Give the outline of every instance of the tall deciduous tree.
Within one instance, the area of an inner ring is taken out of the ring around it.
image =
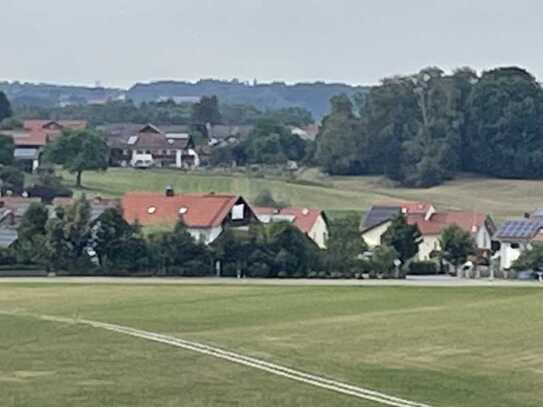
[[[82,187],[81,180],[83,172],[89,170],[106,170],[108,166],[108,148],[104,138],[100,133],[92,130],[79,130],[75,131],[66,131],[51,144],[47,145],[45,153],[45,159],[53,163],[62,165],[67,170],[76,174],[76,187]]]
[[[12,165],[14,161],[14,142],[12,137],[6,135],[0,134],[0,165]]]
[[[197,125],[205,125],[209,124],[214,125],[221,123],[222,118],[219,107],[219,102],[217,96],[203,96],[199,102],[193,105],[192,118],[193,123]]]
[[[0,122],[12,116],[13,112],[9,101],[7,97],[4,92],[0,91]]]
[[[543,100],[543,91],[540,85],[532,75],[520,68],[500,68],[483,73],[481,78],[474,87],[469,102],[469,121],[465,165],[468,170],[488,175],[509,178],[538,178],[543,177]]]
[[[366,150],[366,142],[360,120],[354,115],[352,102],[347,95],[341,95],[331,98],[331,113],[324,118],[320,131],[317,137],[317,143],[315,155],[316,162],[327,172],[331,174],[356,174],[365,172],[363,168],[366,161],[362,155]]]

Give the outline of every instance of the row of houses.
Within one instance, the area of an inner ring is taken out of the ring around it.
[[[164,193],[134,192],[127,193],[120,199],[107,199],[96,197],[90,200],[92,220],[98,218],[107,208],[120,207],[127,222],[132,223],[137,222],[144,227],[167,228],[172,229],[175,224],[182,222],[194,239],[206,244],[211,244],[228,228],[236,230],[248,230],[250,224],[254,222],[264,223],[287,222],[296,227],[320,248],[325,250],[329,232],[326,215],[321,209],[293,208],[277,209],[252,207],[242,196],[212,193],[206,194],[176,194],[171,188],[167,188]],[[17,238],[17,228],[24,213],[33,202],[41,202],[36,198],[10,197],[0,197],[0,247],[9,247]],[[55,215],[53,208],[73,204],[72,198],[56,198],[50,207],[51,216]]]
[[[444,229],[452,225],[456,225],[471,235],[481,255],[489,258],[493,250],[492,243],[496,230],[496,226],[490,215],[469,211],[438,211],[431,203],[416,203],[382,204],[371,207],[360,226],[362,237],[371,249],[379,246],[383,235],[389,227],[393,219],[402,213],[409,224],[417,224],[422,236],[422,240],[419,246],[418,260],[425,261],[430,260],[440,249],[440,236]]]
[[[120,123],[98,127],[105,135],[110,151],[111,165],[140,168],[161,167],[167,167],[187,169],[193,169],[197,168],[209,159],[212,149],[236,144],[249,137],[253,127],[249,125],[235,126],[222,125],[208,126],[199,130],[206,139],[202,144],[196,145],[193,135],[195,128],[187,125],[171,126],[158,126],[151,124]],[[11,130],[3,130],[2,134],[10,135],[14,139],[15,149],[15,158],[23,168],[29,172],[35,171],[39,166],[44,147],[55,140],[65,130],[78,130],[88,128],[88,123],[83,120],[25,120],[21,129]],[[318,125],[312,125],[305,128],[291,127],[292,132],[307,140],[314,140],[318,131]]]
[[[197,240],[207,244],[213,243],[226,229],[245,230],[254,222],[268,224],[276,222],[288,222],[296,227],[321,249],[326,249],[329,236],[329,225],[326,213],[322,209],[308,208],[285,208],[281,209],[251,206],[242,196],[216,193],[198,194],[178,194],[169,186],[163,193],[140,192],[128,192],[120,199],[105,199],[97,197],[90,200],[93,220],[108,208],[120,207],[126,220],[130,223],[137,222],[145,227],[173,227],[179,220],[186,226],[189,233]],[[373,205],[363,218],[360,225],[360,234],[371,250],[382,244],[382,238],[396,216],[403,215],[409,224],[417,225],[422,235],[417,260],[424,261],[431,260],[440,250],[440,236],[444,229],[451,225],[456,225],[471,235],[476,245],[480,257],[498,260],[501,269],[508,270],[516,259],[535,242],[543,242],[543,208],[519,219],[507,220],[498,229],[490,215],[471,211],[439,211],[430,203],[409,203]],[[34,198],[12,197],[0,197],[0,247],[9,247],[17,238],[16,228],[30,203],[40,201]],[[70,198],[56,198],[50,208],[68,205],[74,201]]]

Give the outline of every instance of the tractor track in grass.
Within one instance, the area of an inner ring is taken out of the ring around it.
[[[397,407],[431,407],[430,405],[400,398],[373,390],[352,385],[280,365],[200,343],[185,340],[172,336],[142,330],[120,325],[84,319],[69,318],[14,311],[0,311],[0,314],[12,316],[24,316],[51,322],[76,325],[82,325],[143,339],[176,347],[195,352],[266,372],[274,375],[338,393],[374,402],[383,405]]]

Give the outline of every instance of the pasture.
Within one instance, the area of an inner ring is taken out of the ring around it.
[[[2,283],[0,289],[0,406],[50,407],[63,405],[92,406],[324,406],[348,406],[379,407],[378,403],[339,394],[199,353],[83,325],[41,320],[35,316],[46,315],[114,323],[210,345],[333,379],[437,407],[539,407],[543,398],[543,351],[541,347],[543,300],[539,288],[312,287],[121,284],[44,284]]]
[[[293,179],[283,176],[249,175],[241,173],[213,172],[184,172],[173,170],[153,170],[141,171],[130,169],[111,168],[106,172],[87,172],[83,175],[84,193],[108,196],[119,196],[128,191],[162,191],[166,185],[173,185],[177,192],[216,192],[241,194],[250,200],[255,198],[262,190],[270,190],[277,200],[285,201],[294,206],[323,208],[335,215],[348,211],[361,214],[372,204],[381,202],[428,201],[443,209],[455,209],[479,211],[492,214],[499,223],[508,217],[517,217],[538,207],[543,205],[543,181],[511,180],[504,180],[467,176],[461,177],[437,187],[425,189],[394,188],[388,185],[379,177],[332,177],[323,175],[314,169],[302,171]],[[63,172],[67,183],[71,185],[74,176]]]

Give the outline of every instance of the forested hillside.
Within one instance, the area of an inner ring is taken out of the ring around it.
[[[304,83],[290,85],[280,82],[268,84],[255,84],[251,85],[237,81],[202,80],[195,83],[170,81],[166,82],[156,82],[148,84],[137,84],[128,91],[128,97],[137,103],[165,98],[212,95],[216,95],[222,102],[229,104],[243,104],[252,105],[262,110],[292,107],[301,107],[311,112],[315,118],[320,118],[329,111],[329,101],[331,97],[343,93],[353,97],[356,93],[367,91],[366,87],[354,87],[346,84]]]
[[[258,84],[249,84],[236,81],[202,80],[195,83],[170,81],[138,84],[127,90],[100,87],[96,88],[90,87],[37,84],[13,82],[0,82],[0,91],[4,91],[15,107],[29,106],[47,108],[72,105],[100,104],[122,98],[128,100],[132,100],[136,105],[153,102],[163,102],[171,99],[184,101],[196,99],[203,96],[209,96],[216,95],[225,105],[239,105],[252,106],[261,111],[282,109],[293,107],[299,107],[309,111],[317,120],[329,112],[329,101],[331,97],[342,93],[352,96],[358,93],[365,93],[368,88],[352,86],[345,84],[308,83],[289,85],[284,83]]]
[[[339,96],[332,99],[332,111],[324,120],[317,142],[316,160],[328,173],[345,175],[382,174],[404,186],[426,187],[440,184],[460,171],[468,171],[496,177],[533,179],[543,177],[543,89],[531,74],[522,69],[513,67],[490,70],[479,75],[469,68],[460,69],[449,75],[438,68],[427,68],[414,75],[391,78],[372,88],[362,104],[356,108],[347,96]]]

